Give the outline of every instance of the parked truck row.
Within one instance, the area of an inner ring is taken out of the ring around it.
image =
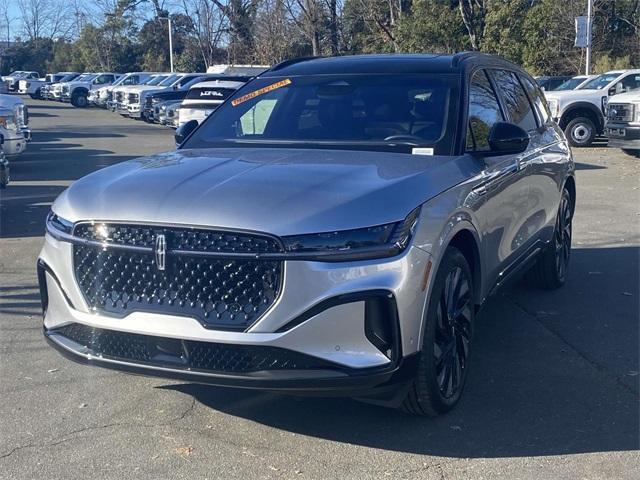
[[[36,98],[70,103],[77,108],[94,107],[105,108],[127,117],[165,125],[173,129],[192,120],[200,122],[228,97],[233,92],[254,76],[266,70],[269,66],[237,65],[218,65],[209,68],[207,72],[176,73],[160,72],[131,72],[124,74],[109,72],[62,72],[47,75],[43,78],[18,80],[17,92]]]

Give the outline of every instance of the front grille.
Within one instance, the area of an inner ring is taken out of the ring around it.
[[[634,106],[631,104],[608,104],[608,115],[610,120],[615,121],[626,122],[630,122],[633,120],[634,110]]]
[[[129,93],[127,98],[129,103],[138,103],[139,101],[139,94],[135,93]]]
[[[74,267],[76,280],[89,306],[93,310],[120,316],[136,311],[163,313],[197,318],[205,327],[244,330],[266,312],[274,303],[279,293],[282,275],[282,261],[236,258],[224,254],[253,254],[282,252],[281,245],[273,238],[251,234],[173,227],[157,227],[121,224],[78,224],[74,230],[74,235],[84,239],[131,247],[141,247],[149,251],[138,251],[89,245],[74,245]],[[159,234],[165,235],[167,249],[165,269],[160,271],[153,249]],[[215,252],[222,256],[210,257],[189,255],[190,252]]]
[[[276,347],[226,344],[166,338],[93,328],[85,325],[74,323],[48,332],[61,335],[89,349],[93,355],[117,360],[197,371],[243,374],[261,371],[301,369],[322,369],[336,367],[329,362],[300,353]]]

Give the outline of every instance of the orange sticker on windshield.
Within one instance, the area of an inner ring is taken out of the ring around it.
[[[249,93],[241,96],[231,101],[232,106],[236,106],[247,101],[259,96],[277,89],[288,85],[292,83],[290,79],[285,79],[280,81],[264,87]]]

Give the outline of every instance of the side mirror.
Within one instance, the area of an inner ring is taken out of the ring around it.
[[[190,120],[181,126],[176,130],[175,137],[176,146],[180,146],[186,139],[198,126],[198,120]]]
[[[492,152],[503,154],[514,154],[523,152],[529,144],[530,138],[527,132],[523,129],[515,124],[503,122],[497,122],[490,130],[488,142]]]

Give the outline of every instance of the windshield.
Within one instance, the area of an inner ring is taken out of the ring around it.
[[[448,122],[456,122],[457,76],[397,75],[382,74],[377,75],[339,75],[305,76],[289,78],[263,78],[251,82],[238,91],[211,115],[185,144],[183,148],[201,148],[219,146],[265,146],[317,148],[338,148],[411,152],[413,147],[431,147],[439,154],[451,154],[450,132],[454,129],[445,127]]]
[[[79,75],[76,73],[72,73],[74,74],[70,74],[63,76],[60,80],[60,82],[67,82],[72,80],[78,77]]]
[[[587,82],[583,85],[579,87],[579,90],[590,89],[595,89],[599,90],[607,86],[611,82],[620,76],[620,72],[616,73],[603,74],[596,77]]]
[[[83,74],[78,77],[77,78],[76,80],[80,82],[87,82],[92,80],[98,75],[96,74]]]
[[[146,85],[156,85],[164,80],[167,77],[164,75],[158,75],[153,77],[152,77],[147,81],[143,84]]]
[[[15,72],[11,72],[8,76],[17,76],[23,73],[22,71],[13,71]]]
[[[575,89],[578,86],[582,83],[585,82],[586,78],[584,77],[575,77],[568,80],[567,80],[554,89],[553,88],[554,91],[571,90]]]
[[[170,75],[158,84],[158,86],[169,86],[182,77],[178,75]]]
[[[124,74],[126,75],[122,75],[117,79],[115,81],[111,86],[114,87],[121,84],[122,83],[128,78],[131,77],[131,74]]]

